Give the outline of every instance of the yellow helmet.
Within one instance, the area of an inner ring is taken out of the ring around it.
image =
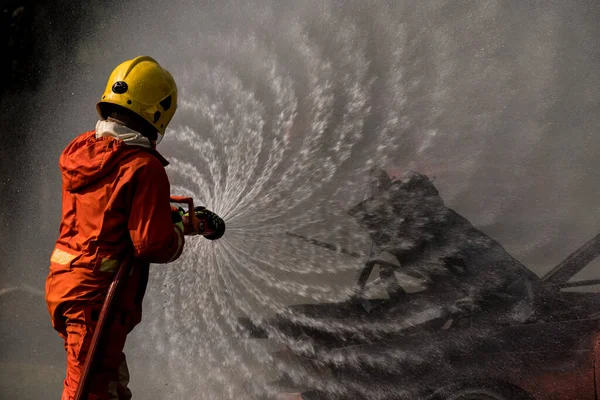
[[[177,89],[176,84],[171,74],[152,58],[147,56],[140,56],[122,63],[114,69],[110,76],[104,93],[100,101],[97,105],[97,110],[102,118],[106,118],[104,111],[104,105],[113,104],[129,109],[149,122],[158,131],[157,144],[161,139],[177,108]]]

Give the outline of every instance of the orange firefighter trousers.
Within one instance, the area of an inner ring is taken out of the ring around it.
[[[97,356],[96,363],[89,386],[89,395],[87,400],[118,400],[131,399],[131,393],[127,386],[129,379],[129,374],[123,349],[128,332],[132,329],[130,318],[126,312],[117,312],[112,320],[106,327],[105,337],[110,339],[104,341],[101,351]],[[63,339],[67,356],[67,368],[63,394],[61,400],[73,400],[83,372],[83,368],[99,316],[102,304],[81,307],[75,306],[63,310],[61,321],[52,321],[55,328]]]

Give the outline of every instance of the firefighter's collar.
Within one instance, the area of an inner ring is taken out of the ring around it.
[[[153,149],[151,141],[140,133],[130,128],[115,121],[107,120],[99,120],[96,125],[96,138],[107,137],[111,137],[123,141],[126,145],[139,146],[149,149]]]

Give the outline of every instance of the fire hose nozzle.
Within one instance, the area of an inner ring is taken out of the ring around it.
[[[193,212],[196,225],[196,231],[207,239],[210,240],[215,240],[221,238],[225,231],[225,223],[223,219],[215,213],[201,206],[195,207]]]
[[[194,207],[193,199],[189,197],[177,196],[171,196],[170,201],[173,203],[183,203],[188,205],[188,212],[183,215],[184,221],[188,232],[192,234],[199,234],[210,240],[215,240],[221,238],[225,231],[225,223],[223,219],[215,213],[202,206],[198,206]]]

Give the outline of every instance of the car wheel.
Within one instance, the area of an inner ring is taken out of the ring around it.
[[[486,384],[482,383],[476,384],[469,384],[457,385],[445,389],[437,393],[437,394],[434,398],[437,400],[528,400],[532,399],[527,393],[518,388],[512,386],[495,384]]]
[[[445,400],[512,400],[504,395],[491,390],[474,388],[476,389],[468,389],[457,392],[446,397]]]

